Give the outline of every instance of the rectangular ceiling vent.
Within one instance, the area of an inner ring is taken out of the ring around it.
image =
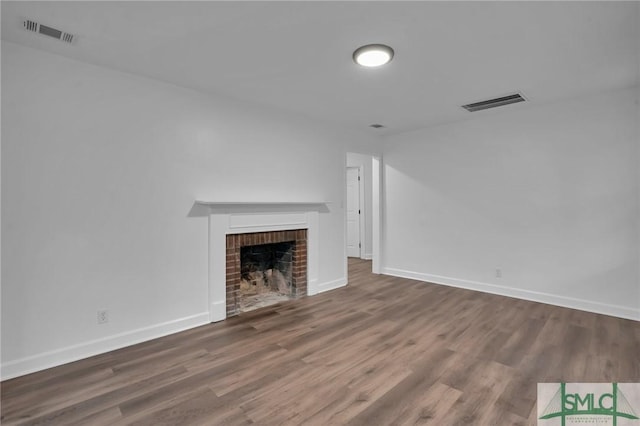
[[[48,36],[67,43],[71,44],[74,40],[75,36],[74,35],[39,23],[34,21],[25,19],[23,22],[23,26],[25,30],[36,33]]]
[[[483,101],[473,103],[461,106],[469,112],[473,112],[497,107],[517,103],[525,101],[525,98],[519,93]]]

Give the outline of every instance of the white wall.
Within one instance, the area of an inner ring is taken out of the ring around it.
[[[361,167],[362,172],[361,179],[363,183],[364,196],[360,198],[364,200],[364,205],[361,205],[362,214],[360,219],[364,221],[364,235],[361,235],[362,247],[362,252],[361,257],[367,259],[371,259],[373,250],[372,241],[372,155],[368,155],[356,153],[347,153],[347,167]]]
[[[9,43],[2,42],[2,378],[11,377],[207,322],[207,217],[190,214],[194,200],[235,201],[329,201],[331,211],[320,215],[319,284],[328,286],[344,284],[344,166],[346,150],[367,151],[367,137],[278,112],[270,111],[225,99],[216,99],[171,85],[78,62]],[[110,323],[97,326],[96,313],[103,308],[109,311]]]
[[[640,319],[639,240],[639,148],[637,90],[628,89],[540,107],[523,106],[477,114],[478,118],[387,138],[384,148],[384,177],[385,183],[383,272],[396,275],[503,294],[631,318]],[[502,270],[502,278],[496,278],[496,267]]]

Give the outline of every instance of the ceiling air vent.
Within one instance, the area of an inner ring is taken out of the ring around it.
[[[521,94],[517,93],[511,95],[483,101],[473,103],[461,106],[469,112],[473,112],[488,109],[511,104],[525,101],[525,98]]]
[[[23,20],[23,26],[25,30],[45,35],[70,44],[74,41],[74,35],[48,26],[43,25],[31,20]]]

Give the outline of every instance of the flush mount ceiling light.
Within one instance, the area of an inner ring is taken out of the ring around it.
[[[394,55],[394,52],[392,48],[388,46],[380,44],[370,44],[357,48],[353,54],[353,60],[359,65],[367,67],[377,67],[386,64],[391,61]]]

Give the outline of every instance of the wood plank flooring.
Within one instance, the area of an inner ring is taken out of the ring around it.
[[[112,425],[390,425],[536,425],[536,387],[538,382],[640,382],[640,323],[531,302],[392,277],[371,275],[369,261],[349,260],[349,285],[345,288],[247,313],[220,323],[212,324],[1,383],[2,425]]]

